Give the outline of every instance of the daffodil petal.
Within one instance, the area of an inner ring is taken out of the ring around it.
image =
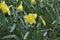
[[[36,21],[34,20],[35,25],[36,23]]]
[[[37,14],[33,14],[34,16],[35,19],[37,16]]]

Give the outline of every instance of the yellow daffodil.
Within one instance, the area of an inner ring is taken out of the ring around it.
[[[10,15],[10,11],[9,8],[5,2],[6,1],[2,1],[0,4],[0,8],[3,12],[4,13],[8,13],[8,15]]]
[[[31,4],[35,4],[35,0],[31,0]]]
[[[17,8],[18,11],[22,12],[23,11],[22,0],[21,3]]]
[[[35,14],[29,13],[28,15],[24,16],[25,20],[25,22],[32,24],[34,24],[32,23],[36,24],[36,21],[35,20],[37,16],[37,14]]]
[[[46,21],[40,16],[41,19],[44,26],[46,26]]]
[[[18,2],[18,0],[15,1]]]
[[[23,10],[23,6],[21,5],[19,5],[17,9],[18,11],[22,12]]]

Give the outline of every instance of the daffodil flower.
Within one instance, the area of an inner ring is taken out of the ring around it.
[[[23,11],[22,0],[21,3],[17,8],[18,11],[22,12]]]
[[[46,22],[40,15],[40,18],[44,26],[46,26]]]
[[[25,22],[27,23],[34,24],[32,23],[36,24],[35,18],[36,19],[37,18],[37,14],[35,14],[29,13],[28,15],[24,16]]]
[[[10,11],[9,8],[5,2],[6,1],[2,1],[0,4],[0,8],[3,12],[4,13],[8,13],[8,15],[10,15]]]
[[[31,0],[31,4],[35,4],[35,0]]]

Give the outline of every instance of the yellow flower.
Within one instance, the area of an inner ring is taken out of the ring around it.
[[[22,12],[23,11],[23,7],[21,3],[17,8],[18,11]]]
[[[5,1],[2,1],[2,3],[0,3],[0,8],[3,12],[4,13],[8,13],[8,15],[10,15],[10,11],[8,6],[6,5]]]
[[[36,24],[36,21],[35,20],[37,16],[37,14],[28,13],[30,14],[25,16],[24,15],[25,21],[26,22],[31,24],[35,23],[33,24]]]
[[[31,4],[35,4],[35,0],[31,0]]]
[[[44,26],[46,26],[46,21],[40,16],[41,19]]]
[[[18,2],[18,0],[15,1]]]

